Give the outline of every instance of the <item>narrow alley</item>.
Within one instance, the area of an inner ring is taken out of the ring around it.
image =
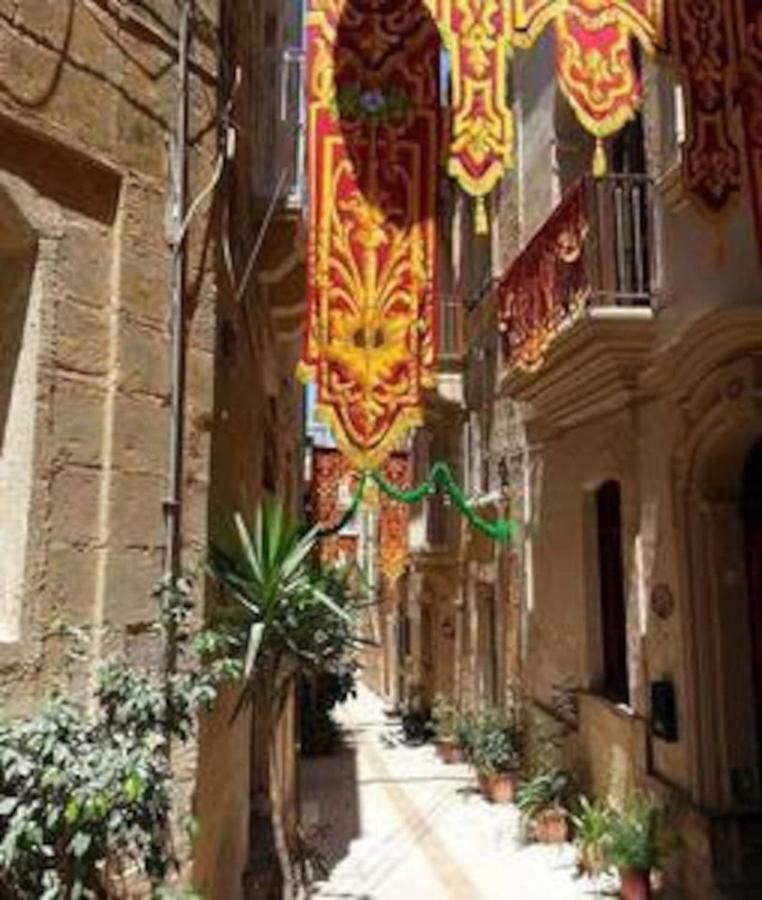
[[[0,0],[0,900],[458,900],[762,900],[762,0]]]
[[[472,772],[466,764],[446,766],[436,757],[432,744],[417,747],[405,745],[398,720],[385,716],[380,699],[361,685],[356,699],[348,701],[338,714],[346,741],[338,754],[303,761],[302,792],[303,824],[332,869],[329,879],[318,885],[315,897],[354,900],[494,900],[511,897],[527,900],[567,900],[595,895],[595,886],[586,878],[576,878],[575,852],[571,846],[522,845],[519,814],[514,806],[491,805],[479,795]]]

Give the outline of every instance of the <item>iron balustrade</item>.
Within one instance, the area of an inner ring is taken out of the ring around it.
[[[646,175],[612,174],[601,178],[583,178],[571,188],[501,278],[497,279],[495,290],[504,342],[504,355],[509,364],[528,371],[539,367],[555,337],[588,308],[651,307],[653,300],[652,280],[654,236],[652,183]]]
[[[589,305],[622,307],[635,306],[649,306],[652,301],[653,196],[652,181],[646,174],[611,174],[601,178],[586,178],[584,182],[585,204],[590,225],[584,253],[587,274],[591,289]]]

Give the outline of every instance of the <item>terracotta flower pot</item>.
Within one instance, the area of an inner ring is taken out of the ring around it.
[[[502,773],[494,774],[478,773],[478,781],[481,792],[490,802],[498,804],[504,804],[511,803],[514,797],[515,779],[513,773]]]
[[[457,764],[463,762],[463,751],[459,744],[453,740],[438,740],[435,745],[437,754],[442,761],[446,764]]]
[[[533,827],[535,840],[543,844],[563,844],[567,842],[569,837],[569,828],[566,810],[551,808],[542,811],[536,816]]]
[[[652,896],[650,878],[650,872],[631,869],[620,869],[620,897],[624,900],[651,900]]]

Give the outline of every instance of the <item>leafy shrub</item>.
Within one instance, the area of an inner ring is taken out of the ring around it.
[[[227,653],[233,640],[207,632],[192,639],[187,626],[190,613],[190,585],[184,581],[171,585],[164,583],[158,591],[164,628],[171,619],[176,660],[184,666],[182,671],[142,671],[113,661],[100,670],[94,713],[57,696],[36,716],[0,723],[0,895],[11,900],[46,900],[115,897],[126,895],[125,876],[147,878],[156,893],[176,863],[170,840],[174,801],[169,749],[173,740],[185,741],[191,734],[197,710],[213,702],[219,680],[237,675],[241,668]]]
[[[605,867],[606,849],[610,836],[612,811],[609,805],[601,801],[592,801],[582,795],[579,802],[579,811],[572,816],[572,823],[579,856],[579,868],[582,873],[594,876],[599,875]]]
[[[572,775],[559,767],[538,773],[531,778],[522,782],[516,792],[516,805],[526,819],[532,819],[544,810],[553,809],[561,810],[567,808],[572,785]]]
[[[517,725],[508,721],[498,710],[486,709],[475,717],[470,739],[470,760],[479,772],[486,775],[502,774],[515,771],[519,768],[521,760],[521,732]]]
[[[622,809],[610,811],[609,835],[604,845],[605,857],[609,864],[621,869],[648,871],[659,866],[669,851],[669,838],[665,809],[652,798],[644,795],[634,795],[627,800]]]
[[[440,741],[451,741],[456,740],[459,720],[460,716],[457,707],[439,694],[435,699],[432,710],[432,720],[436,739]]]
[[[331,715],[333,708],[356,694],[356,678],[357,664],[351,661],[346,663],[338,663],[332,669],[309,676],[301,676],[299,684],[300,716],[299,714],[301,750],[306,755],[319,755],[331,752],[338,742],[339,731]]]

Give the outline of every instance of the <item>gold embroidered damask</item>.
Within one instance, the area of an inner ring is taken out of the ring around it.
[[[427,0],[449,52],[451,95],[451,131],[449,149],[448,172],[466,192],[477,199],[476,216],[476,231],[483,234],[488,230],[485,199],[513,163],[514,122],[508,99],[508,62],[511,50],[509,9],[504,0]]]
[[[606,159],[602,141],[619,131],[636,113],[642,101],[641,83],[632,49],[633,41],[637,41],[646,52],[653,53],[662,35],[662,0],[512,0],[515,40],[518,46],[531,46],[547,25],[553,23],[556,43],[556,69],[559,86],[573,109],[579,122],[597,140],[594,170],[597,174],[605,173]]]
[[[433,379],[437,174],[440,150],[439,70],[440,40],[437,28],[422,0],[312,0],[308,18],[308,171],[310,196],[308,234],[308,324],[299,375],[317,383],[317,413],[331,426],[337,443],[356,470],[379,468],[407,429],[421,422],[422,393]]]

